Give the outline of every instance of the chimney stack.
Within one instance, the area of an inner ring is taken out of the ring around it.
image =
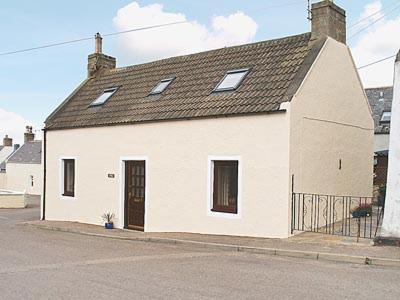
[[[26,126],[26,132],[24,134],[24,143],[25,143],[29,142],[34,141],[35,135],[33,132],[32,127],[33,126]]]
[[[345,10],[334,4],[332,0],[324,0],[317,3],[312,4],[311,11],[312,35],[311,40],[318,39],[322,37],[328,36],[342,43],[346,44],[346,14]]]
[[[5,135],[4,139],[3,137],[3,146],[6,147],[11,147],[13,145],[13,141],[12,138],[9,138],[8,135]]]
[[[95,51],[94,53],[89,55],[88,58],[88,67],[87,65],[88,73],[88,77],[95,77],[101,74],[106,70],[110,69],[114,69],[116,66],[116,59],[113,57],[106,55],[102,53],[102,38],[101,36],[98,32],[95,36]]]

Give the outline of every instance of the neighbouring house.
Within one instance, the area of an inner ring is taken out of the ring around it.
[[[21,192],[32,195],[41,195],[43,187],[43,171],[41,154],[42,152],[42,142],[39,140],[35,140],[35,135],[32,131],[32,127],[27,126],[27,132],[24,133],[24,144],[18,148],[4,161],[2,169],[3,171],[3,189]]]
[[[367,88],[365,91],[371,108],[374,121],[374,134],[374,152],[383,151],[387,151],[389,148],[390,120],[391,118],[391,109],[393,97],[393,87],[391,86],[389,87]]]
[[[303,34],[165,59],[128,67],[116,68],[116,59],[102,53],[102,39],[97,33],[95,53],[88,56],[88,78],[46,119],[44,132],[45,186],[42,207],[42,219],[100,224],[104,212],[116,213],[115,226],[152,232],[184,232],[284,238],[291,234],[291,199],[293,191],[320,194],[372,196],[374,126],[371,111],[346,41],[345,11],[330,1],[323,1],[312,5],[312,31]]]
[[[5,160],[20,146],[17,144],[13,145],[13,140],[7,134],[3,139],[3,143],[0,147],[0,189],[5,189],[6,187],[6,174],[5,176],[6,165]]]
[[[386,185],[386,181],[388,165],[388,161],[389,139],[390,131],[391,109],[393,97],[393,86],[386,87],[368,88],[365,91],[371,107],[374,121],[374,151],[375,155],[374,166],[374,186]]]

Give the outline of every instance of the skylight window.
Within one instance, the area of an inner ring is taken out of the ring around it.
[[[380,122],[385,123],[389,123],[391,119],[391,112],[389,111],[385,111],[387,112],[383,112]]]
[[[213,92],[234,90],[238,88],[238,87],[244,79],[247,74],[248,74],[249,70],[250,69],[240,69],[242,70],[238,70],[228,71],[218,85],[215,88]]]
[[[167,78],[162,80],[154,87],[150,93],[150,95],[153,95],[162,93],[169,85],[174,79],[175,78]]]
[[[116,88],[111,88],[104,90],[102,94],[91,103],[90,106],[96,106],[104,104],[117,90],[118,88],[114,87]]]

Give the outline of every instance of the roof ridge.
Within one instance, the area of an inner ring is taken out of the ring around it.
[[[162,62],[162,61],[166,61],[174,59],[182,59],[190,56],[199,55],[203,55],[207,53],[211,53],[215,51],[218,51],[226,49],[232,49],[242,47],[250,47],[255,46],[261,44],[265,44],[272,43],[280,41],[285,40],[285,39],[290,40],[304,36],[310,35],[311,37],[311,32],[306,32],[304,33],[298,34],[284,37],[267,40],[258,41],[250,43],[245,43],[243,44],[224,47],[213,49],[187,54],[173,56],[152,61],[131,65],[117,68],[113,69],[109,69],[103,74],[109,74],[114,73],[120,71],[124,71],[136,68],[142,66],[149,65]]]

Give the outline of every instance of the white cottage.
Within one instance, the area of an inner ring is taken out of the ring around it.
[[[345,12],[329,0],[312,5],[312,31],[293,36],[166,59],[128,67],[116,68],[115,59],[102,53],[100,36],[96,35],[96,51],[88,57],[88,77],[45,121],[45,193],[42,203],[42,219],[100,224],[103,212],[116,213],[115,227],[157,232],[186,232],[283,238],[290,235],[292,190],[320,194],[370,196],[372,192],[374,126],[367,100],[349,49],[345,43]]]
[[[2,182],[0,184],[0,188],[14,191],[23,192],[27,194],[41,196],[43,189],[43,175],[42,152],[42,141],[38,140],[35,140],[35,135],[32,131],[32,127],[27,126],[27,132],[24,133],[24,143],[20,148],[18,144],[14,150],[0,166],[0,178],[2,178]]]

